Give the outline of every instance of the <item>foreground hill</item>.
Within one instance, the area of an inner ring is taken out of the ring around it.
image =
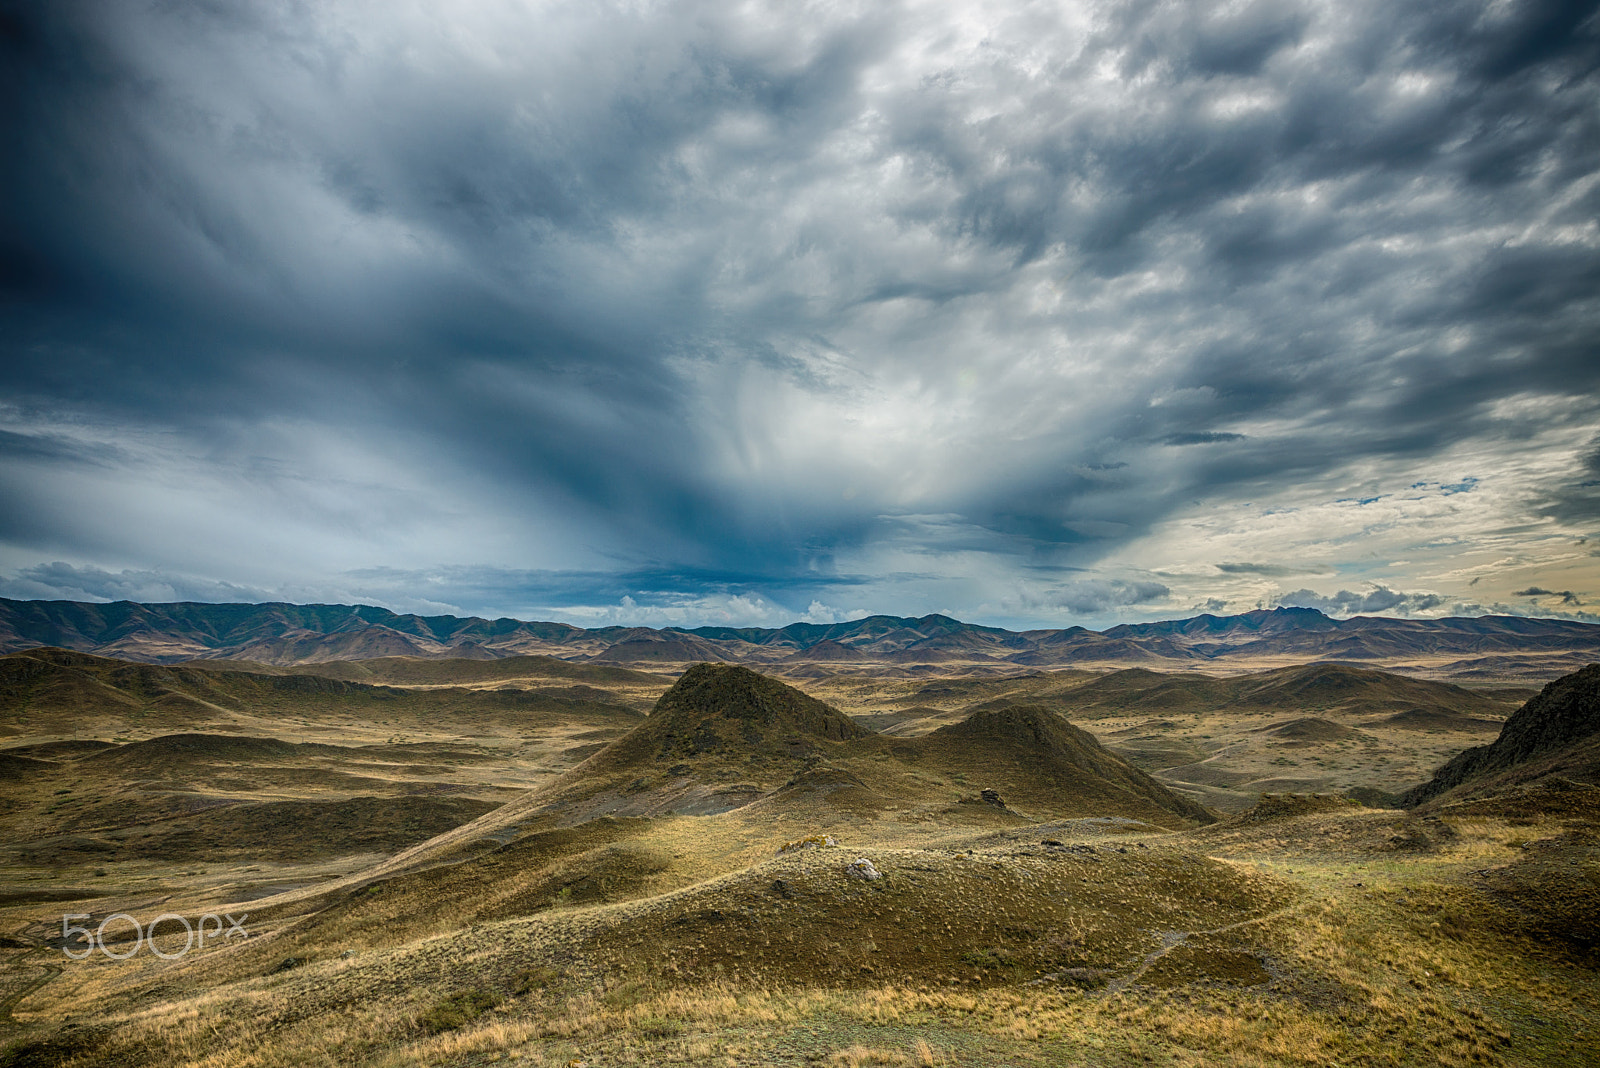
[[[1214,819],[1203,806],[1177,794],[1105,747],[1092,736],[1049,709],[1038,705],[1011,705],[975,711],[962,721],[938,729],[908,744],[917,764],[941,767],[1006,783],[1005,803],[1020,808],[1065,813],[1068,808],[1134,817],[1160,824],[1169,822],[1173,816],[1203,824]]]
[[[1567,620],[1494,617],[1423,620],[1368,617],[1334,620],[1312,609],[1284,608],[1113,627],[1102,633],[1079,627],[1018,632],[970,624],[937,614],[916,618],[876,616],[834,624],[797,623],[781,628],[579,628],[557,623],[402,614],[370,606],[266,604],[98,604],[0,599],[0,651],[52,646],[155,663],[211,658],[283,666],[388,658],[446,658],[481,661],[533,655],[655,669],[711,660],[773,666],[799,678],[868,670],[876,674],[1016,674],[1047,667],[1136,665],[1230,671],[1313,661],[1345,661],[1487,680],[1556,677],[1600,656],[1600,625]]]
[[[1407,792],[1401,800],[1410,807],[1436,800],[1453,800],[1555,776],[1600,784],[1600,664],[1594,664],[1549,684],[1506,721],[1498,738],[1492,744],[1467,750],[1440,768],[1432,780]]]
[[[846,754],[847,744],[870,734],[838,710],[779,681],[737,665],[703,664],[691,668],[660,698],[647,720],[539,793],[533,804],[564,807],[579,805],[585,815],[613,812],[635,814],[674,811],[705,813],[740,807],[778,788],[809,763]]]

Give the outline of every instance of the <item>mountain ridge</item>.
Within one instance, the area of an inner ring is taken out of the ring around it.
[[[811,672],[830,660],[840,667],[868,659],[913,674],[920,669],[1015,672],[1078,664],[1153,664],[1176,668],[1226,665],[1230,661],[1287,659],[1414,664],[1427,660],[1460,662],[1460,670],[1553,678],[1600,656],[1600,624],[1561,619],[1507,616],[1457,617],[1424,620],[1362,615],[1339,621],[1309,608],[1258,609],[1228,617],[1211,614],[1110,627],[1100,633],[1078,626],[1020,631],[970,624],[937,613],[916,618],[876,615],[833,624],[793,623],[780,628],[576,627],[552,622],[404,614],[369,605],[250,604],[24,601],[0,598],[0,653],[50,646],[156,664],[223,659],[282,666],[389,657],[489,660],[543,654],[565,660],[648,664],[717,661],[763,665],[796,664]]]

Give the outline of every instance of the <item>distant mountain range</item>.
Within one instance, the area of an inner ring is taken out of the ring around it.
[[[940,614],[913,618],[878,615],[836,624],[795,623],[781,628],[579,628],[559,623],[400,614],[376,606],[36,601],[0,600],[0,653],[50,645],[151,664],[223,659],[286,666],[397,656],[489,660],[534,653],[568,660],[677,668],[692,662],[719,661],[764,665],[791,677],[816,677],[847,672],[1014,674],[1020,671],[1095,665],[1234,669],[1335,659],[1465,678],[1553,678],[1600,658],[1600,625],[1565,620],[1499,616],[1423,620],[1364,616],[1338,621],[1309,608],[1284,608],[1116,626],[1099,633],[1082,627],[1018,631],[969,624]]]

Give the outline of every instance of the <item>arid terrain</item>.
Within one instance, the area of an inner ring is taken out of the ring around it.
[[[1438,671],[1436,649],[1383,668],[1325,658],[1259,664],[1237,656],[1207,668],[953,660],[936,672],[822,635],[802,650],[729,664],[687,641],[655,659],[615,651],[622,642],[679,642],[655,631],[576,654],[365,655],[303,663],[231,655],[150,663],[53,646],[0,655],[0,1065],[832,1064],[837,1065],[1578,1065],[1592,1062],[1600,1030],[1600,667],[1553,674],[1550,644],[1503,652],[1515,669],[1481,676]]]

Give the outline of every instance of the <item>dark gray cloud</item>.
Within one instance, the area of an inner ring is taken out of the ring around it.
[[[1164,440],[1164,444],[1180,446],[1185,445],[1212,444],[1221,442],[1242,441],[1247,439],[1245,435],[1229,432],[1203,431],[1201,432],[1185,432],[1169,435]]]
[[[1166,598],[1171,592],[1169,587],[1159,582],[1091,579],[1077,579],[1040,592],[1029,606],[1034,608],[1063,609],[1078,615],[1097,617],[1117,608],[1150,604]]]
[[[1584,451],[1568,476],[1553,485],[1541,505],[1540,512],[1560,521],[1589,524],[1600,522],[1600,435],[1588,441]]]
[[[1364,592],[1341,590],[1332,595],[1325,596],[1304,588],[1278,596],[1277,604],[1287,607],[1315,608],[1327,614],[1339,616],[1362,614],[1396,613],[1404,615],[1434,609],[1445,603],[1445,599],[1436,594],[1400,592],[1380,585]]]
[[[1552,597],[1559,598],[1559,604],[1577,606],[1583,604],[1572,590],[1556,591],[1535,586],[1515,591],[1513,595],[1521,597]]]
[[[1141,574],[1165,566],[1142,545],[1197,509],[1272,505],[1312,485],[1368,498],[1449,483],[1499,511],[1475,531],[1546,519],[1591,526],[1597,512],[1600,282],[1600,32],[1595,3],[1134,5],[806,8],[697,2],[516,8],[472,1],[434,11],[347,0],[319,5],[63,2],[0,7],[5,158],[0,174],[0,565],[31,589],[298,589],[310,600],[361,589],[452,604],[692,609],[705,598],[761,598],[783,610],[941,610],[1017,621],[1118,613],[1173,593]],[[1405,513],[1381,528],[1416,532],[1395,559],[1439,558],[1438,514]],[[1373,574],[1359,605],[1421,578]],[[1216,566],[1229,581],[1288,574],[1235,563]],[[1348,575],[1366,553],[1349,540],[1328,551]],[[1433,610],[1423,594],[1365,611]],[[66,558],[75,575],[38,570]]]
[[[1218,571],[1230,575],[1256,575],[1272,577],[1280,577],[1320,572],[1322,568],[1302,566],[1243,562],[1223,562],[1215,565]]]

